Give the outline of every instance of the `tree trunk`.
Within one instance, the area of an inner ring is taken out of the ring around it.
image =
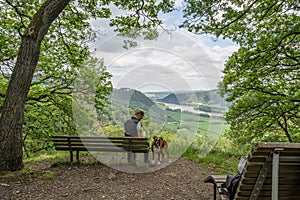
[[[51,24],[68,4],[70,0],[47,0],[36,13],[30,23],[23,36],[16,63],[10,81],[5,98],[5,99],[0,120],[0,171],[6,170],[7,171],[14,171],[22,169],[23,165],[22,156],[22,127],[24,120],[24,112],[25,104],[30,87],[34,72],[36,68],[40,52],[40,46],[43,38],[46,34]]]

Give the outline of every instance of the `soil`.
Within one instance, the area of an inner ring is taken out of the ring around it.
[[[26,164],[26,168],[29,169],[27,173],[16,173],[12,176],[0,176],[0,199],[20,199],[24,200],[28,199],[32,200],[39,199],[55,200],[60,199],[74,199],[78,200],[107,199],[111,200],[128,199],[133,200],[148,199],[152,200],[165,199],[180,199],[184,199],[195,200],[193,199],[207,200],[212,199],[213,189],[212,185],[203,183],[204,178],[213,172],[197,163],[183,158],[180,158],[169,163],[162,163],[159,168],[154,168],[158,165],[147,167],[153,170],[143,171],[134,174],[131,170],[137,166],[121,165],[122,169],[113,168],[99,162],[71,163],[64,163],[52,165],[47,161]],[[127,172],[122,168],[129,168],[133,168]]]

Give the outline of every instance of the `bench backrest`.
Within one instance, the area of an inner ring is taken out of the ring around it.
[[[96,136],[53,136],[53,142],[56,150],[60,150],[81,151],[99,151],[116,152],[120,152],[129,151],[139,153],[145,153],[149,151],[149,148],[147,138],[137,137],[116,137]]]
[[[251,153],[249,157],[236,193],[235,200],[254,199],[262,200],[267,199],[285,199],[289,200],[294,199],[299,199],[300,193],[300,143],[258,143]]]

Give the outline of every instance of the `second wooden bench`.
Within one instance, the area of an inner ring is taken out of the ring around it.
[[[249,156],[235,195],[235,200],[279,200],[299,200],[300,176],[300,143],[269,142],[260,142],[253,148]],[[214,186],[214,190],[213,199],[227,198],[221,189],[220,185],[226,181],[226,175],[212,175],[205,178],[204,183],[212,183]]]

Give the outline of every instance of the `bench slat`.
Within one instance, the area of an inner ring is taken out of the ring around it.
[[[300,174],[300,169],[292,170],[287,169],[285,170],[279,170],[279,173],[278,174],[280,178],[283,178],[296,176]],[[257,177],[259,173],[256,171],[247,171],[245,174],[244,178],[255,178]],[[271,178],[272,177],[272,173],[268,173],[267,177]]]
[[[288,197],[286,196],[293,197],[298,197],[299,199],[299,191],[278,191],[278,197]],[[268,191],[261,190],[259,195],[258,198],[259,200],[260,198],[261,197],[271,197],[272,193],[272,190],[268,190]],[[237,190],[237,195],[243,197],[249,197],[251,194],[252,190],[250,191],[245,191],[239,190],[238,192]]]
[[[295,185],[280,185],[279,183],[278,187],[280,191],[299,191],[299,187],[295,187]],[[253,187],[253,185],[249,185],[241,184],[240,186],[240,190],[243,190],[252,191]],[[270,184],[268,185],[264,185],[261,190],[264,191],[269,191],[267,190],[271,191],[272,189],[272,185]]]

